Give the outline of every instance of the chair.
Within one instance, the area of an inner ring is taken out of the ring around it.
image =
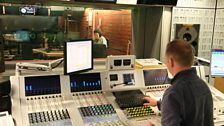
[[[110,45],[109,41],[108,37],[107,39],[106,37],[107,44],[107,48],[109,48],[109,43]]]
[[[94,44],[93,47],[93,58],[106,58],[107,56],[106,45],[102,44]]]
[[[126,50],[126,55],[130,55],[131,53],[131,41],[129,39],[128,42]]]

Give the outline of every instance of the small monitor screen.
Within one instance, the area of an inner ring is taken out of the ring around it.
[[[110,81],[118,81],[118,75],[116,74],[110,74]]]
[[[130,66],[131,64],[131,60],[130,59],[126,59],[124,60],[123,61],[123,66]]]
[[[210,69],[211,73],[211,76],[224,76],[224,50],[218,49],[213,49],[211,53],[211,71]]]
[[[122,64],[122,60],[114,60],[114,66],[121,66]]]
[[[30,36],[28,31],[18,30],[20,31],[16,31],[15,34],[15,40],[21,42],[26,42],[30,41]]]
[[[134,84],[135,80],[134,78],[134,74],[130,74],[132,73],[128,74],[123,74],[123,82],[129,84]]]
[[[166,69],[151,69],[149,70],[143,70],[145,85],[146,86],[156,85],[167,84],[169,83],[168,73]]]
[[[92,51],[92,47],[93,43],[92,40],[74,40],[76,41],[71,41],[65,42],[64,57],[64,73],[67,74],[89,70],[93,68],[93,62]]]

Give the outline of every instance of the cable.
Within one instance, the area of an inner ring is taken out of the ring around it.
[[[111,88],[115,87],[119,85],[130,85],[134,83],[132,82],[122,82],[124,83],[119,83],[113,84],[110,86]]]
[[[216,15],[217,17],[216,13],[217,14],[218,0],[216,0],[215,9],[214,19],[213,28],[212,38],[211,49],[212,51],[214,40],[215,26],[216,22]],[[208,78],[208,84],[210,80],[210,74]],[[210,56],[210,62],[211,60],[211,54]],[[211,52],[211,51],[210,50],[210,52]]]
[[[59,63],[54,66],[52,66],[52,70],[53,69],[59,66],[63,61],[62,59]]]

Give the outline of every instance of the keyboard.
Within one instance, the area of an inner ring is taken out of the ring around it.
[[[143,104],[147,102],[147,101],[142,98],[144,98],[144,94],[139,90],[131,90],[127,91],[123,91],[113,92],[113,93],[116,98],[115,100],[121,109],[132,107],[143,106]]]
[[[143,106],[143,104],[147,102],[147,101],[143,99],[143,96],[136,96],[134,97],[128,97],[116,98],[115,100],[121,109],[123,109],[133,107]]]

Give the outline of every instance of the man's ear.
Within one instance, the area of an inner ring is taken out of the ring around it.
[[[174,67],[174,61],[173,57],[170,57],[169,60],[171,68],[172,67]]]

